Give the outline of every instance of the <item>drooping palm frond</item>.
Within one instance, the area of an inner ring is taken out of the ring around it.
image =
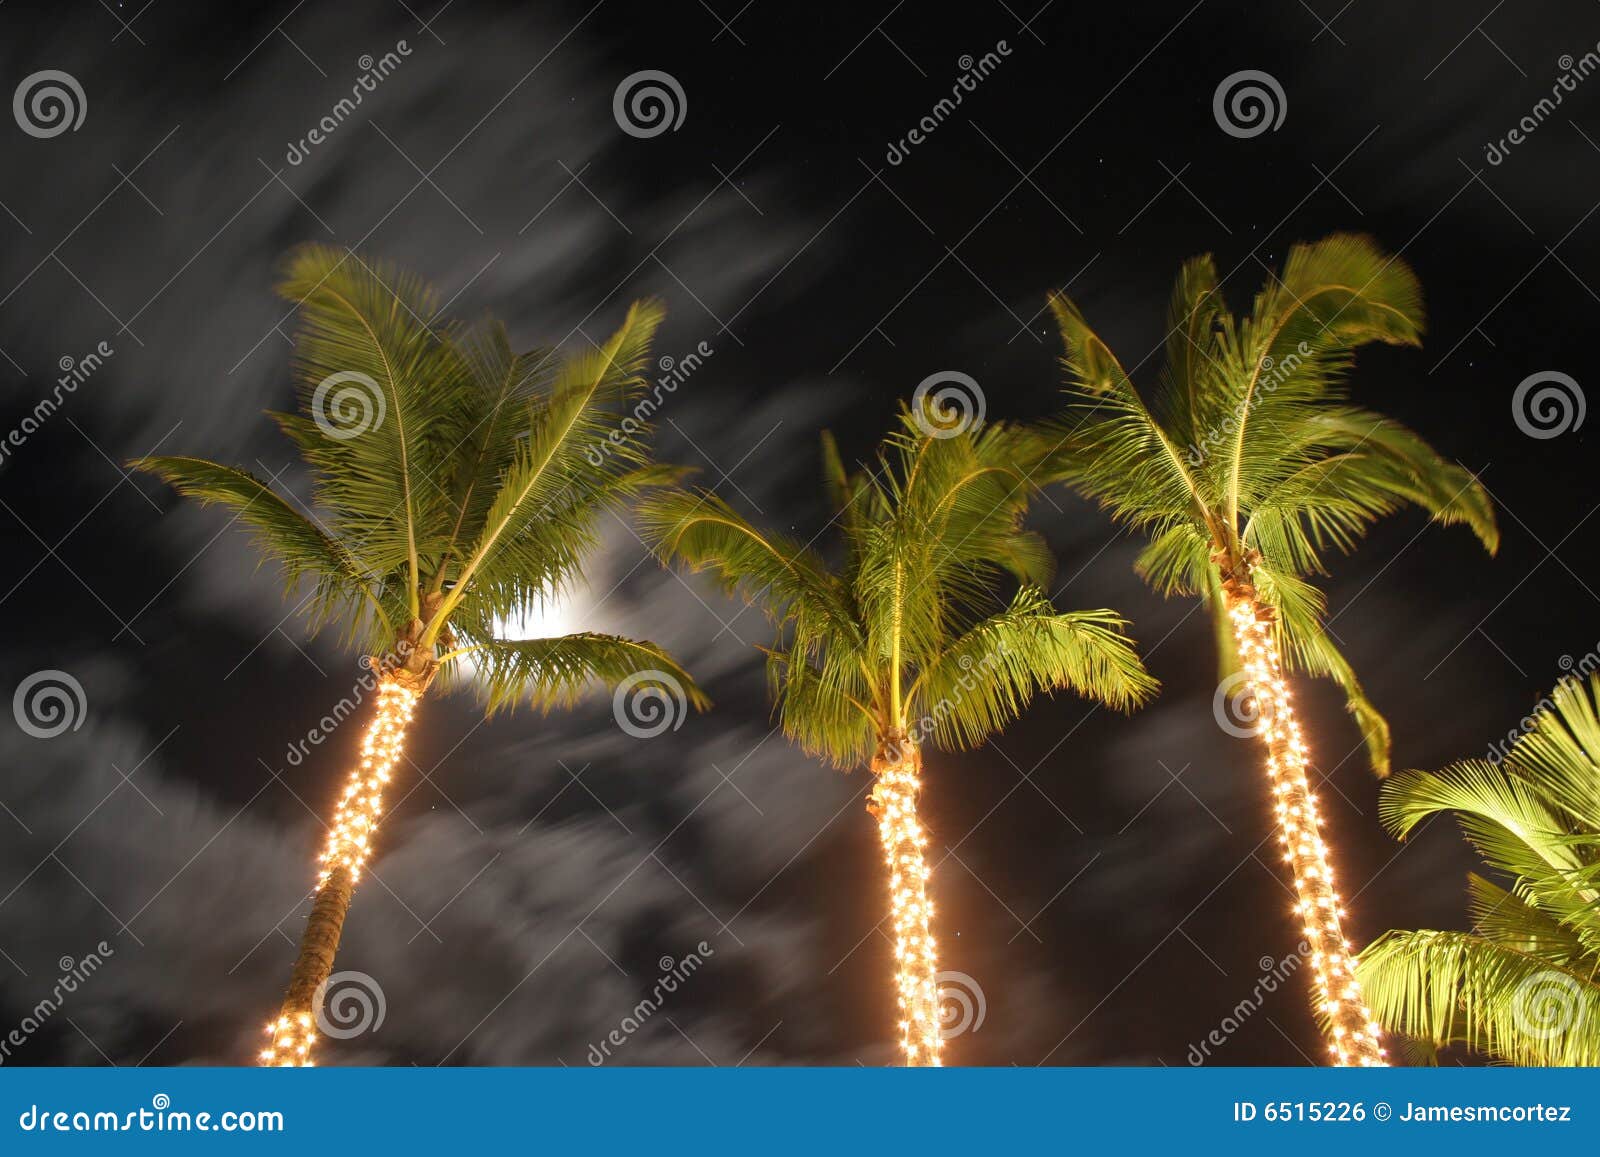
[[[1363,951],[1358,971],[1364,991],[1378,1021],[1396,1031],[1442,1046],[1456,1043],[1521,1066],[1600,1066],[1600,988],[1589,973],[1576,973],[1532,953],[1465,932],[1389,932]]]
[[[1343,400],[1345,380],[1354,349],[1369,342],[1419,345],[1423,322],[1420,285],[1408,266],[1364,236],[1337,233],[1318,242],[1292,246],[1281,276],[1272,278],[1257,296],[1248,317],[1225,319],[1216,339],[1217,358],[1228,370],[1216,375],[1235,426],[1212,475],[1220,484],[1225,517],[1232,526],[1258,501],[1271,491],[1287,465],[1278,455],[1277,430],[1288,428],[1320,408]]]
[[[663,560],[680,562],[693,572],[709,572],[726,593],[735,594],[760,607],[779,628],[794,625],[803,649],[815,641],[828,640],[835,645],[860,645],[858,620],[850,604],[849,594],[812,548],[789,537],[757,528],[711,491],[662,491],[641,503],[637,515],[641,533]]]
[[[1469,880],[1472,932],[1399,931],[1389,933],[1361,955],[1358,974],[1373,1012],[1386,1027],[1437,1046],[1458,1043],[1520,1065],[1600,1065],[1600,825],[1591,806],[1600,776],[1600,732],[1595,726],[1600,677],[1583,686],[1575,677],[1560,684],[1536,714],[1532,729],[1514,742],[1504,762],[1464,761],[1438,772],[1407,771],[1385,784],[1379,809],[1384,822],[1402,839],[1441,811],[1455,813],[1466,836],[1491,867],[1511,879],[1509,890],[1475,874]]]
[[[1275,611],[1275,634],[1288,671],[1329,678],[1345,693],[1346,709],[1360,731],[1372,771],[1380,778],[1390,775],[1391,727],[1367,695],[1351,664],[1332,638],[1325,620],[1326,604],[1322,592],[1307,581],[1259,563],[1253,571],[1260,599]],[[1227,650],[1232,653],[1232,638],[1226,640]]]
[[[1123,524],[1150,536],[1136,568],[1158,591],[1203,597],[1214,613],[1221,609],[1219,561],[1236,577],[1253,568],[1266,601],[1280,608],[1279,640],[1291,669],[1339,682],[1377,773],[1387,773],[1389,727],[1326,632],[1322,601],[1294,584],[1323,570],[1327,551],[1350,552],[1377,519],[1416,506],[1441,524],[1465,524],[1492,554],[1499,543],[1492,503],[1478,479],[1398,423],[1348,404],[1346,384],[1356,348],[1369,343],[1416,345],[1424,324],[1420,289],[1409,267],[1364,236],[1339,234],[1291,249],[1281,274],[1272,276],[1242,317],[1229,314],[1210,257],[1194,258],[1180,271],[1169,306],[1166,363],[1149,398],[1143,396],[1076,306],[1058,293],[1050,299],[1064,342],[1070,408],[1044,434],[1053,447],[1042,459],[1047,480],[1068,482]],[[1233,668],[1231,632],[1217,624],[1219,668]]]
[[[943,747],[974,747],[1018,717],[1038,693],[1068,689],[1122,711],[1144,704],[1155,692],[1157,682],[1146,672],[1124,630],[1127,622],[1109,610],[1058,613],[1042,590],[1024,586],[1005,610],[974,623],[920,669],[908,692],[908,714]]]
[[[517,641],[489,640],[473,646],[468,653],[477,675],[477,685],[488,712],[494,714],[524,699],[543,711],[574,703],[594,684],[614,686],[633,676],[652,676],[667,695],[680,695],[698,709],[705,709],[710,703],[683,668],[668,653],[654,644],[613,635],[584,632],[562,636]]]
[[[848,586],[810,546],[784,535],[758,528],[711,491],[662,491],[641,502],[637,516],[641,534],[665,564],[679,563],[692,572],[709,574],[726,594],[735,595],[760,608],[773,626],[776,638],[766,651],[769,688],[785,733],[807,752],[848,768],[861,762],[871,751],[876,738],[879,700],[886,693],[868,656],[867,633]]]
[[[265,482],[246,471],[194,457],[152,456],[133,460],[129,466],[154,474],[185,496],[232,511],[233,518],[249,528],[265,563],[268,559],[280,566],[288,592],[305,580],[312,584],[311,594],[302,601],[312,632],[331,621],[341,622],[364,643],[381,647],[393,638],[395,613],[405,611],[403,593],[395,606],[398,583],[386,588],[383,577],[369,571],[350,549],[322,529]]]

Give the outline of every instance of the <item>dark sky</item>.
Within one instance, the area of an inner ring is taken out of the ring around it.
[[[1599,639],[1589,426],[1537,440],[1513,422],[1512,393],[1530,375],[1557,370],[1588,386],[1600,284],[1600,78],[1582,81],[1495,165],[1485,156],[1600,38],[1600,5],[1585,2],[1096,4],[983,1],[935,19],[914,5],[420,3],[9,3],[0,9],[0,76],[6,94],[43,69],[71,74],[87,109],[78,129],[43,138],[0,123],[0,430],[15,432],[63,371],[105,342],[114,353],[0,463],[0,692],[43,670],[67,672],[85,690],[79,728],[46,740],[0,725],[0,1036],[102,939],[115,955],[8,1059],[41,1063],[234,1063],[249,1056],[288,976],[324,810],[357,740],[349,724],[296,767],[285,756],[362,674],[327,638],[309,642],[239,534],[116,465],[155,446],[236,461],[302,492],[306,481],[262,410],[289,406],[289,309],[270,294],[276,259],[297,241],[320,239],[404,262],[438,283],[458,315],[501,314],[522,346],[598,338],[644,293],[671,307],[656,353],[715,352],[662,412],[660,447],[748,513],[807,537],[822,527],[815,432],[828,425],[860,456],[923,377],[955,369],[978,380],[991,416],[1044,416],[1060,405],[1057,343],[1040,313],[1048,288],[1064,284],[1147,384],[1171,277],[1186,256],[1214,251],[1239,307],[1295,240],[1364,229],[1414,265],[1430,304],[1425,348],[1362,352],[1356,397],[1411,424],[1482,477],[1502,508],[1500,557],[1411,513],[1388,521],[1326,581],[1335,630],[1395,729],[1395,765],[1432,767],[1482,751]],[[692,666],[718,707],[653,740],[623,735],[603,694],[570,713],[481,719],[465,696],[423,706],[399,803],[349,921],[339,967],[370,973],[385,995],[382,1027],[323,1049],[324,1063],[580,1064],[675,962],[707,943],[706,965],[618,1049],[621,1064],[886,1064],[894,1059],[877,838],[860,802],[866,777],[829,772],[784,744],[760,695],[760,615],[658,569],[619,522],[563,626],[650,635]],[[927,795],[944,962],[983,992],[983,1024],[949,1043],[953,1063],[1181,1064],[1296,941],[1273,855],[1257,752],[1213,723],[1211,634],[1201,614],[1144,590],[1128,568],[1137,546],[1079,500],[1054,492],[1035,517],[1061,555],[1058,605],[1124,611],[1165,694],[1132,719],[1056,697],[977,753],[929,756]],[[1326,686],[1302,693],[1358,944],[1391,927],[1463,927],[1467,852],[1443,822],[1402,848],[1381,831],[1357,733]],[[1291,982],[1212,1053],[1210,1064],[1300,1064],[1322,1055],[1301,984]],[[612,110],[618,83],[646,68],[671,74],[687,101],[681,127],[647,139],[622,132]],[[1217,86],[1242,69],[1269,73],[1283,91],[1283,123],[1251,138],[1224,133],[1212,111]],[[400,40],[410,55],[298,165],[287,153]],[[899,165],[886,153],[1001,40],[1000,65]]]

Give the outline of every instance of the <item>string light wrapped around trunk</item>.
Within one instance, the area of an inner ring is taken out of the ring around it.
[[[363,737],[359,761],[338,801],[322,856],[318,887],[322,887],[337,867],[348,867],[354,884],[370,855],[372,841],[382,813],[382,792],[402,754],[406,730],[419,695],[398,682],[384,681],[378,688],[376,717]]]
[[[920,753],[915,744],[904,738],[886,742],[873,761],[872,770],[877,778],[867,810],[876,816],[890,877],[889,881],[901,1042],[908,1067],[940,1067],[943,1042],[939,1009],[936,944],[931,934],[932,905],[927,896],[927,881],[930,875],[924,852],[928,839],[916,813],[920,786]]]
[[[1249,695],[1254,699],[1257,726],[1268,750],[1267,766],[1284,858],[1292,867],[1297,903],[1320,1001],[1327,1017],[1332,1038],[1331,1051],[1340,1066],[1386,1066],[1379,1027],[1364,1002],[1355,976],[1353,952],[1341,929],[1345,914],[1336,891],[1315,797],[1307,777],[1308,752],[1292,704],[1275,636],[1271,609],[1260,604],[1248,582],[1228,582],[1228,610]]]
[[[261,1066],[310,1066],[318,1034],[315,1005],[317,992],[331,968],[337,935],[354,886],[372,852],[377,826],[383,815],[383,791],[403,753],[406,730],[421,693],[387,674],[377,688],[375,717],[363,735],[358,761],[337,803],[319,865],[316,894],[310,923],[318,922],[323,909],[336,910],[332,943],[304,946],[280,1015],[266,1026],[269,1042],[257,1057]]]

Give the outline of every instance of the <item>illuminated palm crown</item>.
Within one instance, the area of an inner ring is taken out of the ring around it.
[[[600,517],[653,486],[671,483],[677,472],[649,464],[645,425],[620,418],[643,391],[641,372],[663,311],[653,302],[634,304],[617,332],[596,349],[564,358],[545,348],[514,354],[503,325],[492,321],[469,327],[439,321],[439,295],[415,276],[346,251],[310,245],[293,253],[278,291],[301,308],[295,363],[301,413],[272,415],[296,445],[311,475],[311,503],[303,504],[243,470],[194,457],[150,457],[134,462],[193,498],[227,507],[252,533],[263,555],[280,566],[291,593],[298,591],[312,630],[335,622],[347,643],[373,654],[392,653],[397,644],[450,678],[458,658],[469,654],[491,711],[525,697],[542,706],[573,700],[592,679],[614,682],[643,669],[669,674],[703,702],[687,675],[655,644],[589,632],[515,642],[498,638],[499,624],[516,621],[571,584],[585,555],[597,545]]]
[[[1386,825],[1402,839],[1439,812],[1455,812],[1465,835],[1491,868],[1511,881],[1509,890],[1477,874],[1468,875],[1473,931],[1400,931],[1387,933],[1362,954],[1358,972],[1375,1014],[1385,1026],[1417,1039],[1428,1050],[1456,1042],[1521,1066],[1600,1066],[1600,837],[1600,677],[1592,677],[1587,688],[1575,677],[1562,681],[1502,763],[1468,759],[1438,772],[1406,771],[1384,786],[1379,811]]]
[[[886,738],[907,736],[949,747],[971,747],[1017,716],[1039,691],[1069,689],[1121,709],[1143,702],[1155,689],[1112,610],[1057,613],[1045,591],[1054,567],[1044,540],[1020,525],[1032,492],[1021,465],[1030,440],[1015,428],[999,425],[953,434],[907,412],[879,450],[875,469],[848,473],[831,436],[823,435],[825,481],[839,538],[836,567],[808,543],[757,528],[711,492],[660,491],[640,504],[640,525],[663,559],[714,572],[724,588],[759,603],[779,632],[768,654],[768,677],[785,733],[808,751],[847,769],[865,762]],[[1008,601],[996,594],[996,584],[1009,580],[1014,589]]]
[[[1147,399],[1074,304],[1059,293],[1051,302],[1065,342],[1072,408],[1053,430],[1045,474],[1068,481],[1150,539],[1136,566],[1143,577],[1164,594],[1205,595],[1225,640],[1222,577],[1248,573],[1260,598],[1275,609],[1279,642],[1290,668],[1336,680],[1361,728],[1374,771],[1388,773],[1389,728],[1324,628],[1325,598],[1306,576],[1323,573],[1326,552],[1350,550],[1377,518],[1414,504],[1442,524],[1466,523],[1492,554],[1499,540],[1489,496],[1469,471],[1442,458],[1411,429],[1349,402],[1345,382],[1356,348],[1369,342],[1419,345],[1423,322],[1420,286],[1408,266],[1361,235],[1333,235],[1313,244],[1293,246],[1282,270],[1257,295],[1247,316],[1228,313],[1211,256],[1190,259],[1176,281],[1168,310],[1165,368]],[[1231,664],[1232,641],[1223,641],[1224,666]]]

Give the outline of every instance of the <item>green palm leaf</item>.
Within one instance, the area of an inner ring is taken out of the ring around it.
[[[475,645],[469,652],[478,675],[478,687],[489,713],[501,711],[524,699],[545,712],[556,706],[570,706],[595,685],[615,686],[634,676],[644,675],[702,711],[711,704],[682,667],[657,645],[619,636],[584,632],[564,636],[517,641],[491,640]]]
[[[1472,932],[1405,931],[1389,933],[1363,953],[1357,971],[1375,1015],[1387,1027],[1438,1047],[1455,1042],[1520,1065],[1600,1065],[1600,830],[1588,806],[1600,777],[1600,733],[1595,727],[1599,677],[1585,686],[1576,679],[1565,680],[1537,713],[1532,729],[1514,742],[1504,762],[1464,761],[1438,772],[1409,771],[1394,777],[1383,789],[1379,813],[1390,829],[1403,838],[1434,816],[1450,811],[1489,866],[1512,880],[1508,889],[1475,874],[1469,878]]]
[[[1152,398],[1145,399],[1075,305],[1057,293],[1050,299],[1065,345],[1069,408],[1043,435],[1054,444],[1041,458],[1041,477],[1070,484],[1151,540],[1136,564],[1140,574],[1164,594],[1199,595],[1218,613],[1222,573],[1252,576],[1265,602],[1277,608],[1279,641],[1291,669],[1338,682],[1378,775],[1388,770],[1389,727],[1323,626],[1325,607],[1304,576],[1323,573],[1328,551],[1352,551],[1376,519],[1416,506],[1443,525],[1465,524],[1492,554],[1499,540],[1492,503],[1478,479],[1398,423],[1347,403],[1346,384],[1356,348],[1370,342],[1416,346],[1424,325],[1420,289],[1409,267],[1365,236],[1336,234],[1312,244],[1293,246],[1281,273],[1270,278],[1243,317],[1228,313],[1210,257],[1194,258],[1180,271],[1169,306],[1165,365]],[[1217,624],[1218,665],[1226,674],[1233,666],[1231,631]]]
[[[153,456],[133,460],[129,466],[156,475],[184,496],[197,499],[203,505],[219,505],[233,512],[234,518],[250,529],[263,561],[271,560],[279,566],[289,589],[306,580],[314,585],[306,606],[313,631],[331,620],[345,620],[352,632],[366,639],[385,641],[393,636],[394,622],[384,603],[386,591],[380,577],[369,572],[348,548],[320,528],[264,482],[244,470],[193,457]]]

